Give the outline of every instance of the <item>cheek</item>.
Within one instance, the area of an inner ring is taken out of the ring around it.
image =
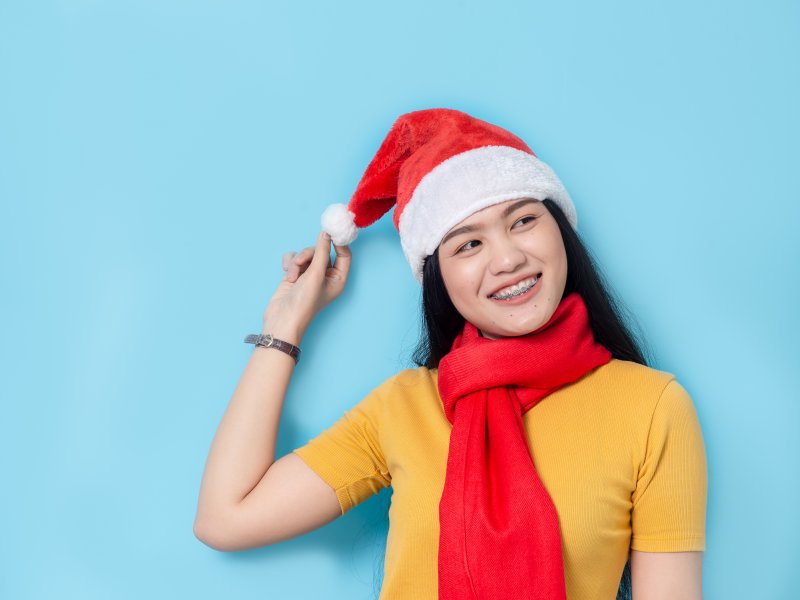
[[[538,249],[542,256],[546,257],[546,260],[553,265],[562,265],[566,268],[567,261],[566,252],[560,232],[554,222],[552,226],[547,232],[547,235],[539,239]]]
[[[458,307],[470,302],[473,299],[480,288],[480,281],[476,276],[474,265],[467,264],[467,260],[455,265],[442,266],[442,276],[449,295],[454,305]]]
[[[554,242],[557,247],[556,253],[558,257],[558,260],[562,263],[564,270],[566,270],[568,261],[567,257],[566,250],[560,237]]]

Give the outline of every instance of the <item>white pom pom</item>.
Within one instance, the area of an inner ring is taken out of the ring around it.
[[[357,237],[358,229],[354,222],[355,214],[348,209],[346,205],[339,203],[335,203],[328,206],[321,215],[321,223],[322,229],[330,235],[333,243],[337,245],[348,245]]]

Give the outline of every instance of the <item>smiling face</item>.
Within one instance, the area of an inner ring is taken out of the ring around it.
[[[481,209],[454,226],[444,237],[438,248],[441,273],[452,303],[462,316],[476,326],[486,338],[495,339],[526,334],[536,330],[547,322],[558,307],[565,288],[567,275],[567,256],[558,224],[541,201],[530,199],[514,199]],[[509,292],[505,288],[520,281],[524,283],[509,300],[492,298],[492,294]],[[525,291],[536,276],[536,283]]]

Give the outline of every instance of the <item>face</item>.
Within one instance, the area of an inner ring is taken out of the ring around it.
[[[567,257],[559,227],[547,208],[538,200],[519,198],[496,204],[474,213],[453,227],[443,238],[438,250],[442,276],[452,302],[461,315],[476,326],[486,338],[495,339],[526,334],[536,330],[547,322],[558,307],[566,285]],[[492,294],[509,292],[504,288],[522,281],[524,287],[517,292],[524,292],[509,299],[495,299]],[[537,277],[536,283],[526,291],[532,280]]]

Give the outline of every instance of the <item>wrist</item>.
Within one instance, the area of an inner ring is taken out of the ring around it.
[[[287,323],[274,323],[265,322],[262,328],[262,335],[270,334],[275,338],[288,342],[299,347],[304,333],[304,328]]]
[[[255,347],[274,348],[290,356],[294,359],[295,363],[299,362],[301,351],[299,347],[285,340],[280,339],[270,333],[261,335],[253,334],[247,335],[244,340],[245,343],[255,344]]]

